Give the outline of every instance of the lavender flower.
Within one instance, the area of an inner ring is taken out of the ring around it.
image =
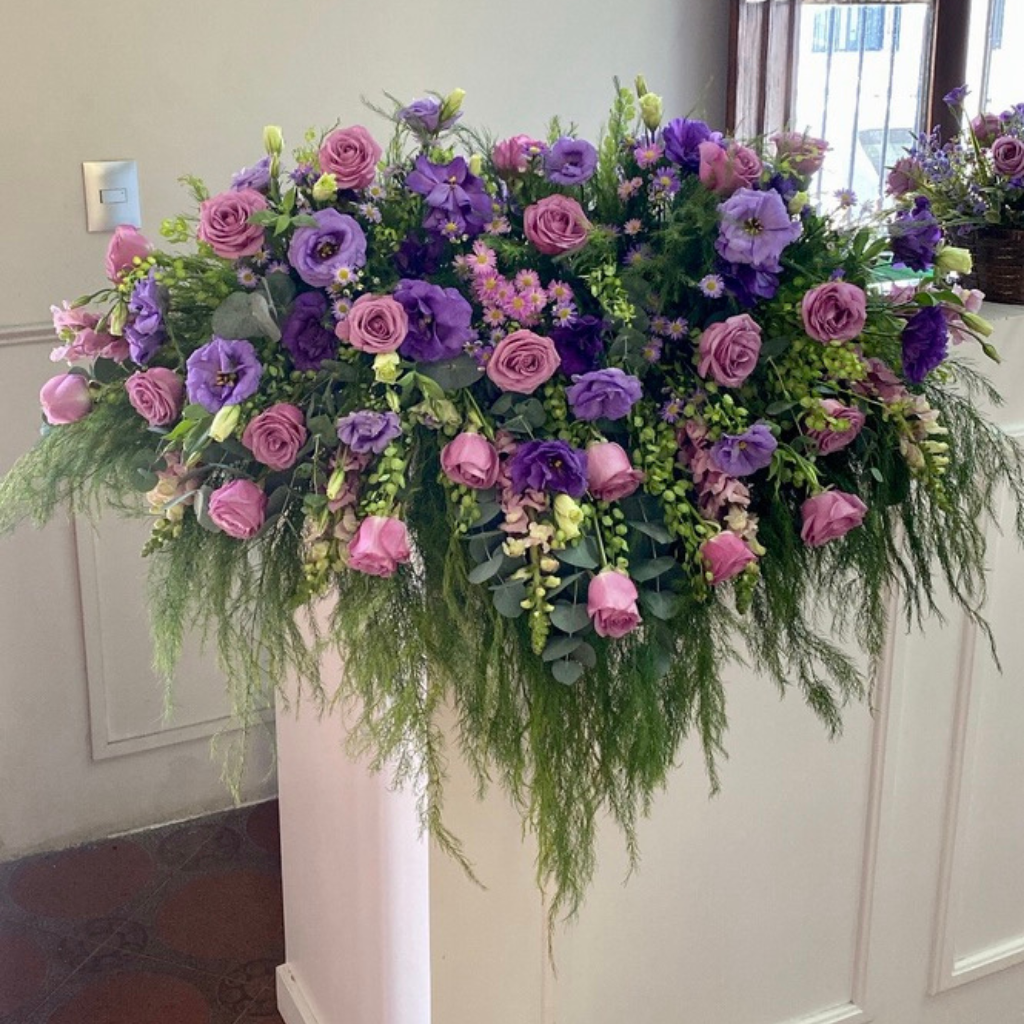
[[[337,420],[337,433],[340,440],[356,454],[381,454],[391,441],[400,435],[402,431],[399,418],[395,412],[380,412],[369,410],[357,410]]]
[[[666,157],[691,172],[698,172],[700,164],[699,144],[706,141],[720,142],[722,138],[721,133],[712,131],[704,121],[685,118],[677,118],[668,122],[663,128],[663,138]]]
[[[905,377],[911,383],[920,384],[928,374],[943,362],[946,357],[948,348],[948,323],[940,305],[923,308],[910,319],[902,333],[902,364]]]
[[[135,284],[128,305],[129,319],[124,329],[124,336],[128,343],[132,360],[140,365],[146,365],[166,338],[165,316],[167,307],[167,290],[156,282],[154,269],[149,274]]]
[[[722,265],[722,274],[726,288],[744,308],[751,308],[762,300],[768,301],[774,297],[780,285],[780,280],[778,274],[755,269],[754,267],[738,263]]]
[[[283,323],[281,343],[289,353],[296,368],[303,371],[318,369],[323,361],[337,354],[338,342],[335,334],[322,326],[328,307],[327,298],[320,292],[306,292],[297,296],[287,320]]]
[[[449,164],[440,165],[432,163],[426,156],[422,155],[417,158],[414,170],[406,177],[406,186],[412,191],[424,196],[430,209],[424,220],[424,228],[442,234],[448,224],[453,224],[458,234],[475,235],[480,234],[493,212],[493,202],[482,180],[470,173],[467,163],[462,157],[455,157]]]
[[[593,145],[584,140],[562,137],[555,142],[544,156],[544,170],[547,180],[557,184],[568,185],[580,185],[590,179],[596,170],[597,162],[597,153]]]
[[[901,263],[914,270],[925,271],[933,265],[937,248],[942,239],[941,229],[931,209],[930,201],[924,196],[917,196],[912,210],[899,212],[889,227],[894,262]]]
[[[802,225],[793,221],[779,194],[773,190],[763,191],[741,188],[719,206],[720,222],[716,249],[721,257],[728,262],[747,265],[758,271],[776,273],[781,270],[780,258],[782,251],[802,234]]]
[[[189,401],[203,406],[208,412],[217,413],[224,405],[237,405],[253,395],[257,390],[262,372],[262,367],[250,342],[246,340],[224,339],[214,335],[212,340],[192,353],[187,360],[186,386]]]
[[[461,111],[442,121],[442,101],[436,97],[425,97],[412,102],[398,111],[397,118],[408,125],[417,135],[428,137],[452,126],[461,116]]]
[[[608,368],[587,373],[574,377],[574,383],[566,389],[566,396],[575,417],[580,420],[593,421],[601,418],[616,420],[625,417],[642,395],[642,386],[639,379],[617,368]]]
[[[467,300],[455,288],[443,288],[421,280],[402,279],[394,292],[394,299],[404,307],[409,319],[409,331],[399,350],[404,357],[419,362],[431,362],[453,358],[461,353],[467,344],[477,338],[471,326],[473,311]]]
[[[298,228],[293,235],[288,252],[289,261],[303,281],[315,287],[325,287],[334,282],[338,270],[343,267],[354,269],[364,266],[366,259],[366,237],[358,222],[350,216],[329,208],[311,214],[319,226]]]
[[[540,491],[544,490],[565,493],[574,498],[581,498],[587,489],[587,465],[585,453],[560,440],[545,441],[529,441],[520,445],[508,463],[513,489],[520,494],[529,489]]]
[[[710,454],[711,462],[715,468],[729,476],[738,477],[749,475],[770,465],[774,453],[777,447],[777,441],[766,424],[759,422],[740,435],[725,435],[712,446]]]
[[[954,109],[962,106],[966,97],[969,92],[969,87],[965,84],[953,89],[944,96],[943,101],[947,106]]]
[[[270,171],[271,161],[268,155],[251,167],[243,168],[232,176],[231,190],[253,189],[261,192],[269,188],[271,178]]]

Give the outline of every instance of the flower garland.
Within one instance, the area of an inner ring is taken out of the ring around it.
[[[265,130],[266,156],[214,195],[189,178],[199,215],[164,222],[164,239],[186,250],[157,250],[133,228],[118,228],[107,252],[109,288],[53,310],[62,359],[73,365],[42,388],[46,434],[0,483],[0,532],[28,515],[42,522],[64,503],[81,512],[144,490],[153,519],[151,601],[158,663],[170,674],[186,630],[212,625],[240,719],[251,723],[268,682],[297,677],[321,701],[356,699],[360,721],[353,737],[420,790],[424,819],[445,848],[464,856],[443,822],[444,743],[438,710],[454,706],[459,746],[481,782],[500,781],[539,840],[539,877],[552,883],[554,913],[577,908],[594,867],[595,823],[607,811],[630,836],[691,730],[701,735],[712,780],[726,722],[722,671],[741,642],[751,663],[785,689],[796,686],[833,731],[846,699],[864,693],[864,670],[838,644],[851,635],[872,660],[882,651],[889,593],[897,586],[911,619],[931,610],[940,579],[974,617],[984,594],[984,525],[999,487],[1024,497],[1020,450],[980,415],[969,395],[991,396],[984,381],[949,346],[978,343],[993,356],[977,299],[931,268],[951,255],[927,209],[900,212],[889,239],[868,228],[844,233],[808,205],[806,186],[825,156],[825,142],[789,132],[773,137],[772,152],[725,137],[697,119],[664,120],[660,100],[639,80],[635,94],[621,87],[597,147],[554,121],[547,136],[489,140],[460,125],[462,92],[397,108],[387,153],[362,125],[309,134],[286,171],[279,129]],[[892,253],[925,276],[884,293],[870,282]],[[322,681],[318,661],[326,644],[344,651],[347,679]],[[314,614],[325,596],[332,600],[327,624]]]

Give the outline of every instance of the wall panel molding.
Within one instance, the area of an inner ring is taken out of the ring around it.
[[[55,347],[58,343],[51,323],[40,323],[36,324],[4,326],[0,325],[0,348],[24,345],[39,345],[46,344]]]

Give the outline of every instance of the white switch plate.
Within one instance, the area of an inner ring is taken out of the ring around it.
[[[87,226],[89,232],[108,232],[122,224],[141,227],[137,165],[135,160],[97,161],[83,162],[83,176],[86,200]]]

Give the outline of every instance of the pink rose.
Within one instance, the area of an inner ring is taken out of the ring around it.
[[[633,467],[625,450],[616,442],[598,442],[587,447],[587,477],[588,489],[595,498],[602,501],[615,501],[634,493],[644,479],[644,474]]]
[[[238,539],[250,539],[256,535],[264,524],[268,497],[259,486],[247,479],[236,479],[212,492],[209,498],[207,510],[210,519],[228,536]]]
[[[493,487],[497,480],[500,466],[497,449],[488,440],[479,434],[465,432],[458,435],[446,445],[441,454],[441,466],[447,477],[455,483],[476,489],[485,489]]]
[[[891,195],[898,197],[915,190],[921,178],[923,169],[918,161],[912,157],[906,156],[899,159],[890,170],[887,180],[887,192]]]
[[[823,343],[853,340],[862,332],[866,321],[866,308],[867,298],[865,292],[857,286],[843,281],[832,281],[810,289],[803,297],[801,310],[804,327],[808,336]]]
[[[989,146],[1000,136],[1002,129],[1002,122],[998,115],[990,113],[978,114],[970,123],[971,128],[980,145]]]
[[[1024,141],[1011,136],[1004,135],[996,138],[992,145],[992,153],[995,170],[1000,174],[1009,177],[1015,177],[1024,175]]]
[[[538,145],[530,136],[523,134],[518,134],[509,138],[497,142],[492,149],[492,159],[496,172],[503,177],[510,177],[516,174],[522,174],[528,169],[530,156],[529,148]]]
[[[755,152],[737,143],[731,143],[727,149],[723,149],[718,143],[707,141],[699,144],[700,163],[699,174],[701,182],[709,189],[719,195],[728,196],[741,187],[751,187],[760,177],[763,165]]]
[[[634,630],[642,621],[637,605],[638,592],[634,582],[626,575],[614,570],[605,570],[591,579],[588,589],[587,611],[599,636],[619,638]]]
[[[709,326],[700,337],[698,371],[703,378],[710,376],[720,385],[734,387],[741,385],[756,367],[761,348],[761,327],[747,314],[740,314]]]
[[[576,200],[560,194],[556,194],[544,198],[526,208],[524,215],[524,232],[531,243],[542,253],[549,255],[557,255],[578,250],[585,245],[591,225],[582,208]]]
[[[124,273],[134,268],[134,258],[145,259],[151,251],[151,246],[147,239],[132,225],[118,225],[115,230],[108,244],[106,256],[106,272],[108,279],[115,283],[119,281]]]
[[[164,426],[176,421],[183,407],[184,393],[184,385],[180,377],[170,369],[158,367],[147,370],[135,372],[124,382],[130,405],[152,426]]]
[[[403,306],[390,296],[379,296],[364,293],[355,301],[347,317],[337,324],[335,331],[338,338],[347,341],[359,351],[375,354],[392,352],[398,349],[405,339],[408,332],[408,315]]]
[[[248,423],[243,433],[242,442],[250,450],[257,461],[273,470],[279,471],[291,468],[308,436],[303,412],[292,404],[278,403],[263,411]]]
[[[835,490],[823,492],[805,500],[801,508],[803,523],[801,538],[808,546],[816,547],[843,536],[851,530],[860,526],[867,511],[867,506],[855,495]]]
[[[325,138],[318,153],[322,171],[333,174],[340,189],[360,189],[369,186],[375,178],[377,165],[382,155],[382,149],[364,126],[337,129]]]
[[[829,417],[845,421],[849,426],[844,430],[837,430],[830,428],[823,430],[811,430],[807,433],[817,444],[820,455],[828,455],[849,445],[859,434],[866,420],[865,414],[859,408],[846,406],[834,399],[823,399],[820,406]]]
[[[748,564],[756,561],[756,556],[743,539],[729,531],[724,531],[706,540],[701,546],[700,553],[706,567],[712,576],[711,584],[715,585],[733,578],[743,571]]]
[[[269,207],[264,196],[252,188],[223,192],[206,200],[200,205],[200,220],[197,236],[200,240],[208,243],[216,254],[226,259],[235,259],[256,254],[264,244],[264,227],[249,222],[250,215],[265,210]]]
[[[798,174],[811,175],[820,170],[829,147],[828,143],[823,139],[810,136],[802,132],[789,131],[775,134],[771,139],[775,143],[777,156],[785,160]]]
[[[52,378],[43,385],[39,396],[45,418],[51,425],[61,425],[73,423],[85,417],[93,408],[87,379],[79,373],[66,373]]]
[[[526,329],[520,329],[508,335],[499,342],[495,348],[486,369],[487,376],[502,390],[530,394],[553,375],[560,364],[560,358],[554,344],[550,338],[540,336]]]
[[[363,520],[349,546],[348,565],[352,569],[375,576],[391,577],[399,564],[408,562],[410,558],[410,549],[406,524],[399,519],[373,515]]]

